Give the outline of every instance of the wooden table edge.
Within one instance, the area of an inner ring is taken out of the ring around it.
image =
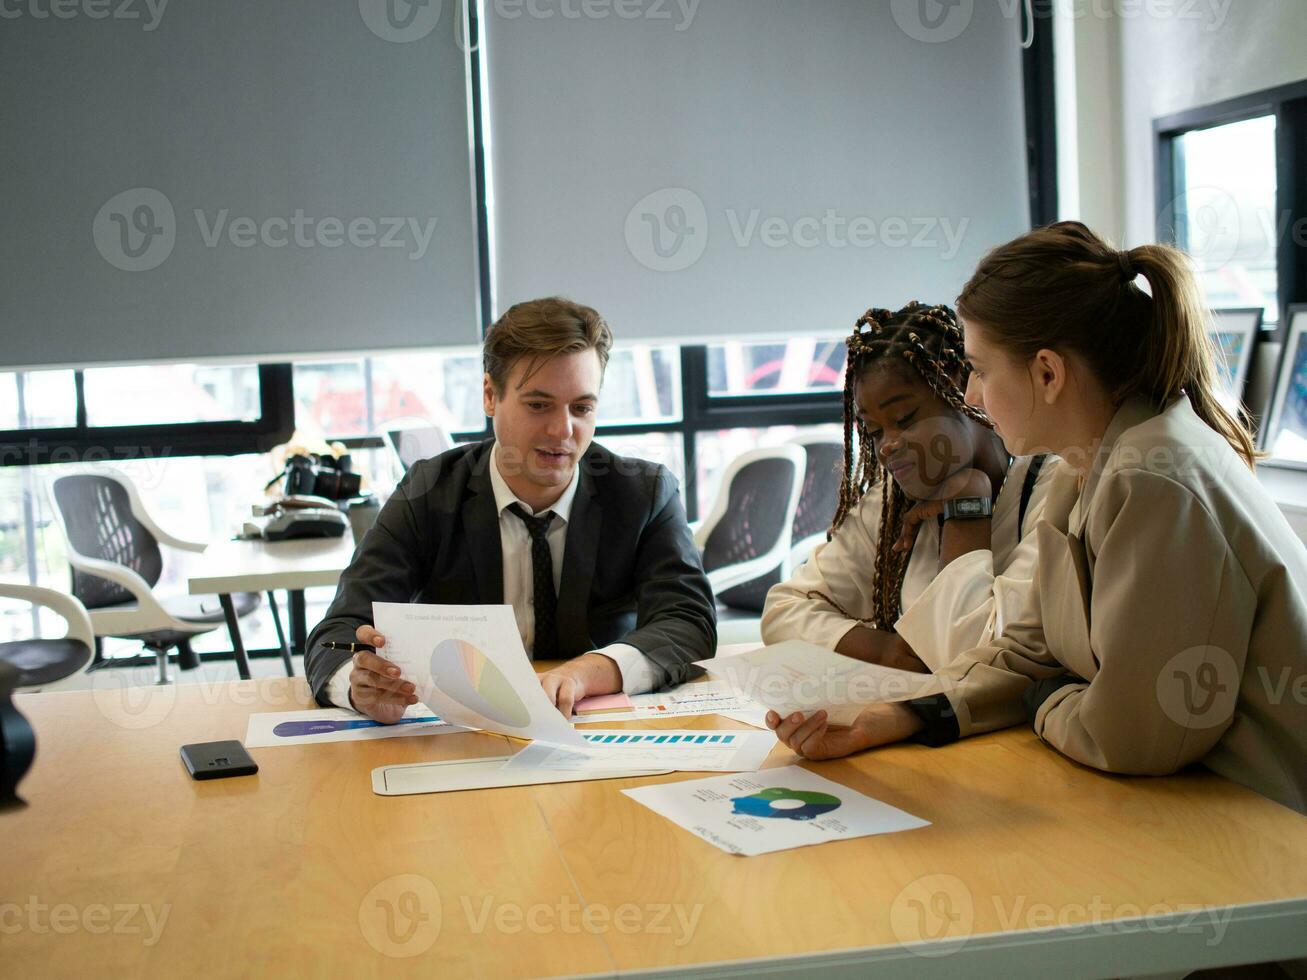
[[[1141,916],[917,942],[691,964],[675,967],[629,968],[614,972],[579,975],[584,980],[601,977],[692,978],[722,978],[748,975],[807,980],[818,972],[825,980],[862,980],[872,967],[878,980],[955,980],[961,970],[968,976],[1000,976],[1014,980],[1041,980],[1053,974],[1062,977],[1126,977],[1181,976],[1198,969],[1283,960],[1307,956],[1307,898],[1206,907],[1156,916]],[[1213,912],[1222,917],[1220,939],[1210,944]]]

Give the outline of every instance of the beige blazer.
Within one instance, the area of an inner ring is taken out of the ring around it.
[[[1060,464],[1054,457],[1047,460],[1031,492],[1022,533],[1018,533],[1020,497],[1032,459],[1015,459],[996,500],[992,526],[992,550],[970,552],[938,570],[939,528],[934,521],[923,522],[911,554],[901,593],[903,613],[895,629],[932,670],[961,653],[991,640],[1010,619],[1024,611],[1035,573],[1036,529],[1042,515],[1047,491]],[[882,488],[879,484],[868,492],[831,540],[819,545],[792,577],[769,590],[762,617],[762,638],[768,645],[796,638],[832,649],[858,623],[823,600],[806,595],[817,590],[833,598],[854,617],[871,618],[873,606],[872,576],[879,537]]]
[[[940,672],[964,736],[1024,721],[1022,699],[1033,681],[1071,674],[1073,681],[1047,697],[1034,715],[1034,729],[1045,742],[1082,764],[1117,773],[1168,774],[1194,761],[1299,811],[1307,812],[1307,550],[1255,476],[1222,438],[1197,417],[1184,397],[1160,413],[1139,399],[1125,402],[1110,425],[1083,486],[1070,467],[1061,468],[1046,502],[1038,537],[1037,584],[1028,610],[993,643],[968,652]]]

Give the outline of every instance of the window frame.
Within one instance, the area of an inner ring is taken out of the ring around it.
[[[103,462],[151,457],[216,456],[261,453],[288,440],[294,429],[294,404],[290,364],[259,364],[258,369],[260,392],[260,416],[251,422],[240,420],[118,426],[91,426],[87,421],[83,369],[74,369],[75,419],[74,426],[6,430],[0,431],[0,466],[28,466],[54,463]]]
[[[1190,133],[1270,115],[1276,118],[1277,216],[1288,215],[1287,229],[1291,232],[1296,223],[1307,218],[1307,124],[1307,80],[1156,118],[1153,123],[1155,155],[1155,230],[1158,241],[1177,243],[1162,220],[1166,205],[1178,196],[1177,165],[1182,162],[1178,140]],[[1289,232],[1277,244],[1278,322],[1272,339],[1283,343],[1287,335],[1287,307],[1307,301],[1307,247],[1297,247]]]
[[[1177,197],[1178,140],[1186,134],[1272,114],[1276,121],[1276,219],[1286,215],[1285,233],[1276,246],[1278,322],[1273,328],[1263,326],[1259,341],[1286,343],[1292,309],[1307,302],[1307,243],[1300,246],[1294,240],[1294,228],[1307,219],[1307,80],[1304,80],[1154,119],[1155,203],[1155,228],[1158,241],[1177,243],[1162,220],[1167,204]],[[1269,457],[1258,464],[1278,469],[1305,471],[1303,464]],[[1269,390],[1276,392],[1287,359],[1282,350]],[[1268,438],[1269,417],[1259,419],[1259,441]]]

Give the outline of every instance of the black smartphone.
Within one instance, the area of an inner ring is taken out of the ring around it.
[[[181,757],[192,777],[197,780],[203,780],[255,774],[259,770],[257,765],[240,742],[234,740],[183,745],[180,750]]]

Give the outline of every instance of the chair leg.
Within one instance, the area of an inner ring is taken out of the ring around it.
[[[158,678],[155,685],[166,685],[171,684],[172,680],[168,672],[168,647],[159,645],[147,645],[148,648],[153,650],[155,654],[158,670]]]
[[[198,657],[192,649],[189,639],[182,639],[175,645],[178,652],[178,665],[183,670],[194,670],[200,666],[200,662]]]
[[[295,677],[291,653],[284,632],[274,591],[270,589],[266,592],[283,661],[288,677]]]

